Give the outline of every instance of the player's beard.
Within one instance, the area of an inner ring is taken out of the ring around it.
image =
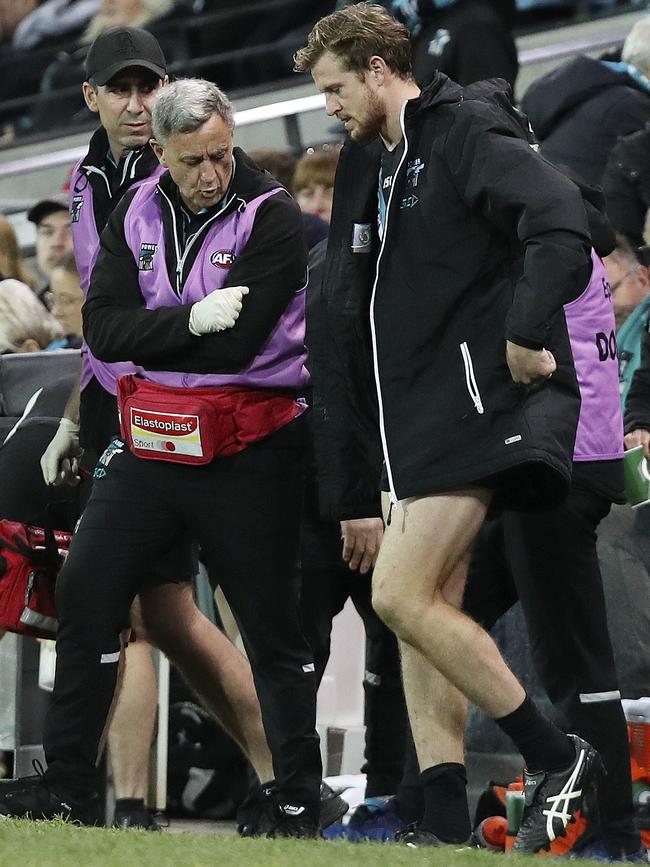
[[[367,141],[377,137],[380,133],[386,117],[385,109],[381,100],[373,90],[366,86],[366,96],[365,113],[363,117],[359,118],[355,118],[356,123],[350,131],[350,135],[353,140],[360,141]]]

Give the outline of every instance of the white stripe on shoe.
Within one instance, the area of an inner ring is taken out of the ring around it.
[[[547,797],[546,802],[552,804],[551,809],[542,811],[548,817],[546,826],[548,839],[551,843],[557,838],[553,828],[553,820],[557,818],[562,822],[563,829],[565,829],[573,814],[569,810],[570,802],[582,796],[582,789],[574,789],[573,787],[580,775],[585,757],[585,750],[581,749],[574,768],[570,776],[559,794]]]

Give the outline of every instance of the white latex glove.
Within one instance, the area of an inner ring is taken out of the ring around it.
[[[80,480],[78,463],[83,451],[79,444],[79,425],[65,417],[60,420],[58,430],[42,456],[40,462],[42,472],[45,483],[49,485],[78,484]]]
[[[234,326],[242,308],[242,297],[250,292],[247,286],[237,286],[213,291],[203,299],[192,305],[189,322],[189,331],[196,336],[222,331]]]

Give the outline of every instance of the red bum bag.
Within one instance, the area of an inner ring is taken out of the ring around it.
[[[71,534],[0,519],[0,628],[14,632],[44,638],[54,638],[58,626],[55,605],[55,582],[69,547]]]
[[[135,375],[119,376],[117,394],[122,435],[133,454],[141,458],[199,465],[209,463],[217,456],[232,455],[281,428],[302,412],[302,406],[292,397],[285,393],[268,389],[242,389],[235,386],[204,388],[181,388],[162,385],[145,380]]]

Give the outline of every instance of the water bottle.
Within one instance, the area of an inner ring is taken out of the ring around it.
[[[511,783],[506,792],[507,831],[505,844],[506,852],[512,848],[522,820],[525,804],[525,797],[523,789],[523,783]]]
[[[622,703],[627,722],[630,747],[630,756],[644,772],[650,783],[650,697],[643,697],[636,700],[623,700]]]

